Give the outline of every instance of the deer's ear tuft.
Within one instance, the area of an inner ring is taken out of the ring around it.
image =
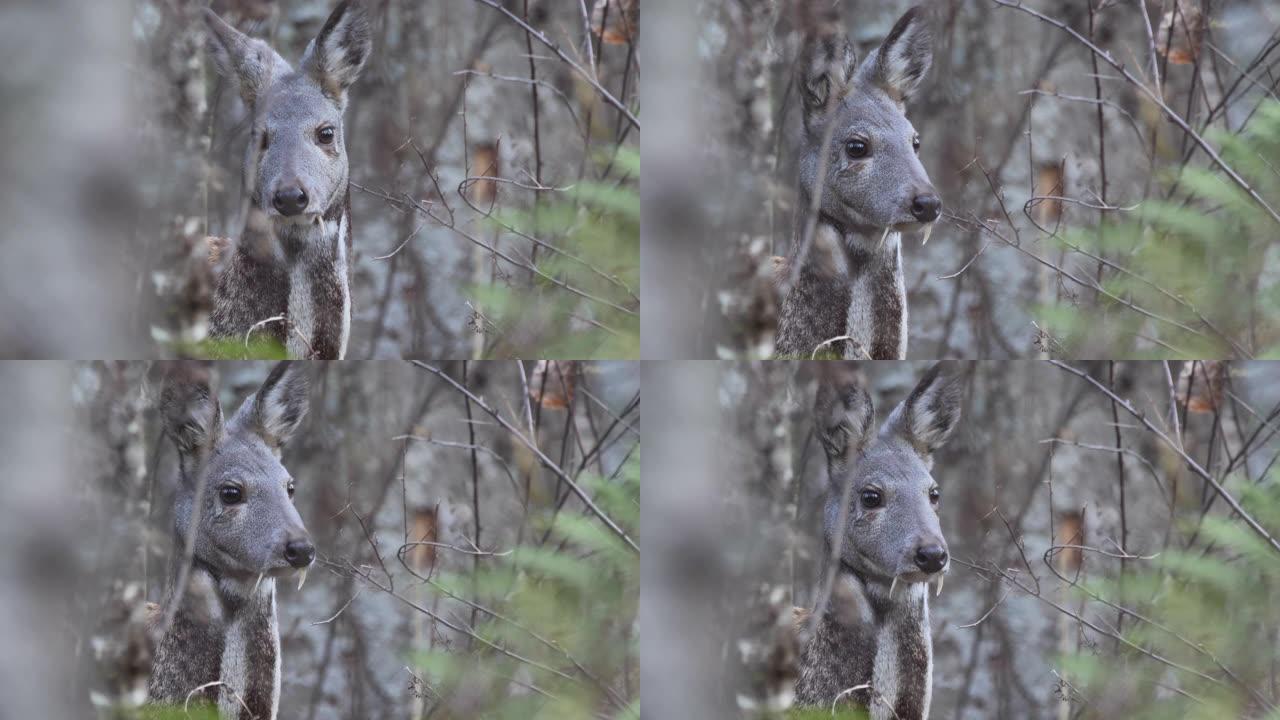
[[[308,409],[309,383],[304,363],[293,363],[285,361],[276,365],[253,398],[251,413],[251,427],[271,447],[278,448],[286,444],[301,423]]]
[[[844,94],[853,75],[856,65],[856,55],[852,46],[845,37],[833,34],[807,36],[799,58],[797,83],[803,103],[805,126],[810,130],[814,120],[820,120]]]
[[[303,59],[303,67],[320,85],[323,91],[341,105],[345,105],[347,89],[355,82],[372,52],[371,29],[366,9],[360,0],[344,0],[333,11],[318,35],[308,46]]]
[[[194,459],[198,463],[220,438],[222,431],[222,414],[220,406],[210,387],[208,369],[194,363],[184,362],[174,365],[166,374],[160,396],[159,409],[166,434],[172,438],[184,463]]]
[[[208,51],[221,75],[237,82],[241,96],[246,105],[252,106],[267,88],[276,74],[288,72],[288,64],[265,42],[248,37],[229,24],[207,7],[204,11],[204,19],[209,32],[207,45]]]
[[[910,9],[900,18],[882,44],[868,59],[862,71],[869,82],[881,88],[899,103],[906,103],[915,95],[932,63],[933,51],[933,38],[923,8],[918,6]]]
[[[953,374],[943,375],[943,363],[937,363],[930,368],[907,398],[894,412],[888,424],[891,430],[898,433],[925,459],[946,442],[958,424],[961,414],[962,376]]]
[[[814,411],[815,429],[831,464],[845,464],[862,451],[873,434],[874,408],[871,397],[861,385],[855,382],[836,383],[824,380],[820,384],[815,400]]]

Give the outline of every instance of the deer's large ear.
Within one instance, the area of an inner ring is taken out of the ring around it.
[[[291,438],[307,412],[309,403],[309,385],[305,364],[285,361],[276,365],[253,398],[249,410],[249,427],[260,436],[271,447],[280,448]]]
[[[933,50],[933,39],[923,7],[918,6],[910,9],[900,18],[878,49],[869,56],[859,72],[866,81],[882,89],[898,102],[906,104],[915,94],[932,64]]]
[[[209,451],[221,436],[223,426],[221,406],[210,387],[208,370],[196,364],[183,362],[175,365],[164,378],[160,397],[159,408],[163,426],[167,435],[172,438],[179,452],[180,462],[187,467],[203,462]]]
[[[271,83],[273,76],[289,72],[289,65],[266,42],[248,37],[226,22],[214,12],[206,8],[204,12],[205,23],[209,31],[207,48],[220,74],[238,83],[241,96],[247,106],[252,106]]]
[[[874,408],[870,395],[860,384],[849,382],[840,383],[822,380],[815,399],[814,414],[816,432],[831,465],[845,465],[862,451],[873,434]]]
[[[840,34],[808,35],[800,54],[797,66],[797,84],[802,101],[805,127],[810,131],[843,96],[853,76],[856,66],[856,53],[847,39]]]
[[[371,31],[366,9],[360,0],[343,0],[333,11],[318,35],[308,46],[302,61],[302,68],[315,79],[325,93],[341,105],[345,107],[347,89],[355,82],[372,51]]]
[[[928,370],[907,398],[894,410],[886,424],[886,431],[899,435],[909,443],[923,459],[929,460],[934,452],[946,442],[958,424],[961,416],[961,401],[963,377],[955,374],[943,374],[943,363],[937,363]]]

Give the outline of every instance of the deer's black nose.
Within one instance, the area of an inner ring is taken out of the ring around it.
[[[939,217],[942,204],[940,199],[937,195],[930,193],[917,195],[912,202],[911,211],[914,217],[921,222],[927,223],[935,221]]]
[[[308,540],[293,540],[286,543],[285,554],[285,558],[292,567],[299,568],[305,568],[311,564],[315,556],[315,549],[312,543]]]
[[[277,211],[286,216],[295,216],[301,213],[307,206],[307,196],[300,186],[281,188],[275,192],[272,202]]]
[[[940,571],[946,565],[948,554],[945,548],[939,545],[927,545],[917,548],[915,559],[915,563],[923,572],[931,574]]]

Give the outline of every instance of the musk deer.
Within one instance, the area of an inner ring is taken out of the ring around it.
[[[352,251],[348,165],[343,118],[349,87],[354,83],[371,52],[371,33],[365,9],[358,0],[342,1],[307,48],[296,71],[264,41],[249,38],[206,8],[210,53],[221,74],[235,81],[253,122],[244,162],[247,213],[244,236],[238,239],[216,287],[209,329],[212,336],[240,339],[258,331],[281,342],[293,358],[341,359],[346,353],[351,316],[349,259]]]
[[[799,198],[789,257],[775,259],[775,279],[784,296],[776,342],[778,355],[806,357],[823,348],[849,359],[900,359],[905,357],[907,341],[907,304],[901,253],[901,232],[924,227],[926,234],[940,215],[942,203],[918,157],[921,141],[905,114],[905,105],[916,92],[932,61],[932,39],[922,10],[916,6],[903,15],[877,50],[858,66],[852,44],[842,35],[812,33],[807,37],[797,64],[797,84],[802,105],[803,125],[799,164]]]
[[[225,423],[221,408],[207,381],[186,367],[172,374],[162,390],[159,407],[166,433],[177,446],[179,466],[174,512],[175,548],[163,604],[148,606],[148,623],[153,636],[164,633],[158,642],[148,690],[152,702],[181,704],[193,699],[215,702],[222,718],[275,720],[278,706],[281,674],[280,642],[276,614],[276,579],[298,574],[300,588],[316,551],[293,503],[294,481],[280,460],[281,449],[297,429],[308,407],[306,369],[299,364],[279,363],[261,386]],[[184,550],[191,538],[190,564]]]
[[[932,649],[928,613],[928,588],[935,580],[939,592],[950,561],[938,518],[939,489],[931,474],[932,455],[948,438],[960,418],[960,384],[957,378],[943,378],[939,364],[929,370],[906,399],[894,409],[877,433],[871,397],[861,386],[821,384],[814,407],[816,431],[827,456],[829,486],[824,510],[822,579],[834,578],[829,596],[813,610],[795,608],[795,628],[802,641],[795,698],[799,704],[830,706],[839,700],[866,706],[874,720],[927,718],[931,696]]]

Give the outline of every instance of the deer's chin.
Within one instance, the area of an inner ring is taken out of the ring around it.
[[[257,581],[258,577],[277,579],[289,577],[297,571],[288,564],[274,565],[252,569],[242,566],[238,567],[234,570],[223,570],[223,576],[241,582],[247,581],[251,584]]]
[[[896,577],[898,585],[918,583],[926,583],[935,581],[944,572],[932,573],[926,573],[915,569],[899,573]]]
[[[311,225],[316,225],[321,222],[322,214],[318,212],[310,213],[304,213],[293,216],[286,216],[272,210],[270,214],[272,221],[282,226],[294,226],[303,227]]]

